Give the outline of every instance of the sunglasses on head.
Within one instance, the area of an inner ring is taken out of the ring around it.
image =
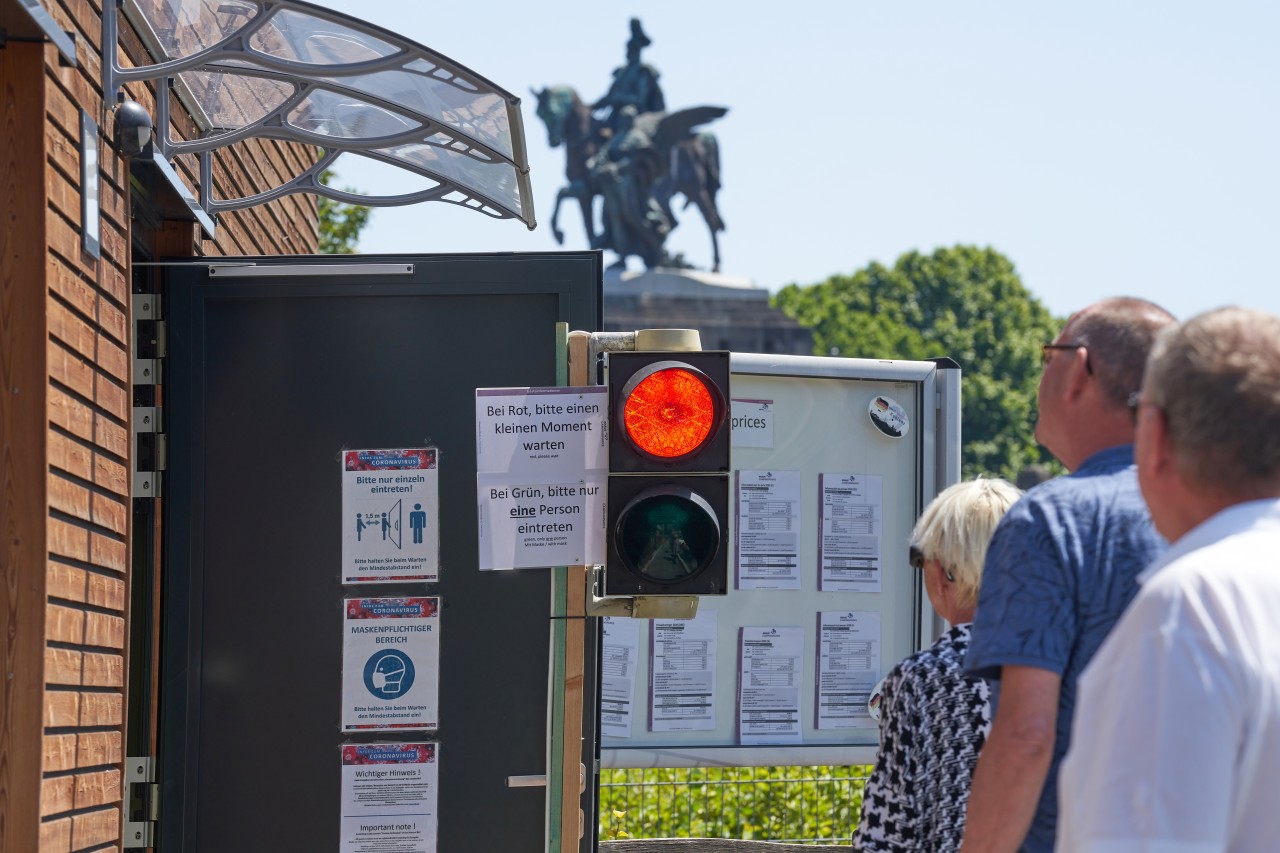
[[[912,544],[909,548],[909,562],[912,568],[919,570],[923,570],[926,559],[923,553],[919,547]],[[955,578],[952,572],[948,569],[943,567],[944,574],[949,582],[954,582]]]

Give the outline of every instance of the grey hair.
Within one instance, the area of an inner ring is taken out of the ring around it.
[[[1194,484],[1235,494],[1270,494],[1280,487],[1280,317],[1258,310],[1229,307],[1204,313],[1161,334],[1151,355],[1142,399],[1164,411],[1177,469]]]
[[[991,537],[998,523],[1010,506],[1018,500],[1023,492],[1003,479],[978,478],[952,485],[943,491],[927,506],[913,529],[911,541],[927,559],[936,559],[955,577],[957,605],[965,607],[976,604],[983,566]]]
[[[1088,349],[1091,367],[1106,399],[1113,408],[1126,406],[1129,396],[1142,387],[1143,372],[1157,334],[1175,322],[1173,315],[1150,301],[1132,297],[1118,297],[1101,301],[1079,313],[1073,319],[1072,343],[1079,343]]]

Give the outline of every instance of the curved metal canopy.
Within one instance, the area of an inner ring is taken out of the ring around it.
[[[351,203],[381,207],[435,200],[461,205],[497,218],[518,218],[532,230],[535,224],[518,98],[456,62],[397,34],[331,10],[296,0],[131,0],[130,11],[160,60],[151,66],[120,68],[114,47],[105,49],[104,90],[109,101],[127,81],[172,79],[189,94],[189,106],[205,134],[193,140],[171,139],[167,97],[158,98],[157,141],[164,156],[191,153],[201,157],[201,205],[209,213],[252,206],[292,193],[308,192]],[[315,163],[279,187],[237,200],[211,198],[211,152],[249,138],[276,138],[317,146],[322,152]],[[430,184],[425,190],[390,196],[357,195],[321,185],[318,176],[346,151],[407,170]],[[103,47],[116,44],[117,15],[103,14]]]

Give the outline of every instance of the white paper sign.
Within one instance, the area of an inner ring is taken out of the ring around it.
[[[801,480],[799,471],[771,470],[767,471],[739,471],[735,473],[737,522],[736,527],[737,546],[735,550],[735,581],[738,589],[800,589],[799,547]]]
[[[480,484],[478,515],[479,543],[479,569],[486,570],[546,567],[564,565],[596,565],[605,563],[605,478],[571,483],[547,483],[499,486]]]
[[[738,713],[739,743],[744,745],[761,744],[800,743],[802,739],[800,708],[802,679],[803,629],[798,627],[742,627],[740,631]]]
[[[872,728],[878,725],[869,712],[868,701],[880,675],[881,641],[879,612],[834,611],[818,613],[818,629],[819,633],[815,717],[815,728],[823,729]]]
[[[340,853],[435,853],[437,848],[438,804],[438,765],[439,743],[401,743],[391,744],[343,745],[342,750],[342,789]]]
[[[665,732],[711,730],[715,728],[716,641],[717,611],[700,610],[694,620],[651,620],[650,639],[650,732]]]
[[[590,473],[607,471],[608,434],[608,392],[605,386],[573,387],[490,388],[476,389],[477,455],[477,473],[502,476],[505,482],[549,482],[576,481]]]
[[[437,581],[439,577],[439,533],[438,454],[436,448],[349,450],[343,452],[342,518],[342,575],[345,584],[415,581]]]
[[[607,389],[600,385],[564,388],[476,389],[479,568],[483,570],[598,564],[605,562],[605,486],[607,479]]]
[[[344,604],[343,683],[342,731],[356,731],[374,729],[434,729],[438,727],[439,661],[439,597],[347,599]]]
[[[821,520],[819,551],[820,572],[819,590],[826,591],[881,592],[881,536],[883,512],[881,475],[822,473],[819,477]]]
[[[731,436],[732,446],[738,447],[772,449],[774,445],[774,409],[772,400],[732,399],[731,404]]]
[[[640,620],[622,617],[605,617],[603,625],[602,667],[600,706],[601,731],[604,737],[631,738],[634,713],[634,691],[638,661]]]

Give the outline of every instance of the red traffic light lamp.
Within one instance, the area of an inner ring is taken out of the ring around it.
[[[725,352],[610,352],[608,363],[611,413],[609,442],[608,557],[605,574],[606,595],[675,595],[724,594],[727,590],[727,523],[729,499],[729,354]]]

